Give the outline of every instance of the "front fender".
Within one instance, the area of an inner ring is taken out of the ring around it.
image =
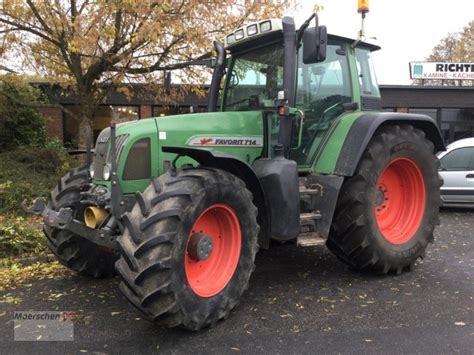
[[[268,249],[270,237],[270,213],[264,191],[257,176],[251,167],[244,161],[232,155],[217,151],[213,151],[204,149],[163,146],[162,151],[166,153],[174,153],[180,156],[186,156],[192,158],[200,164],[205,166],[222,169],[238,177],[243,180],[247,187],[252,193],[254,198],[254,202],[259,211],[257,220],[260,227],[260,232],[258,237],[258,241],[260,248]]]

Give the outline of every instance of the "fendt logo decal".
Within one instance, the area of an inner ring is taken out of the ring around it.
[[[233,147],[263,147],[263,141],[262,137],[222,137],[200,136],[195,136],[190,138],[186,144],[190,146],[205,146],[214,147],[218,146]]]
[[[200,141],[200,145],[206,145],[210,143],[212,143],[213,139],[211,138],[201,138]]]

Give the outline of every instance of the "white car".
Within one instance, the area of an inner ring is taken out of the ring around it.
[[[437,156],[440,160],[440,169],[439,173],[444,180],[444,184],[441,188],[441,195],[443,202],[443,206],[462,207],[474,207],[474,138],[466,138],[454,142],[447,146],[447,150],[443,152],[438,153]]]

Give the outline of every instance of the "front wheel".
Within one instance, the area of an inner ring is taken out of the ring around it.
[[[49,248],[63,265],[85,276],[100,278],[110,277],[115,275],[114,264],[118,257],[116,253],[110,250],[101,247],[70,231],[44,225],[44,232],[47,238]],[[57,212],[62,208],[70,208],[73,212],[74,218],[82,222],[84,218],[84,206],[80,201],[80,194],[82,185],[88,184],[87,166],[83,166],[73,170],[59,180],[58,184],[51,192],[48,206]]]
[[[440,179],[438,173],[439,162],[433,153],[433,144],[425,138],[424,133],[410,125],[382,127],[374,136],[365,151],[360,161],[355,174],[344,182],[337,204],[331,232],[326,245],[338,258],[356,269],[386,273],[392,271],[399,273],[406,269],[411,269],[417,259],[423,255],[428,243],[433,241],[433,231],[437,223],[440,203]]]
[[[116,264],[116,269],[122,279],[120,289],[130,303],[148,319],[169,327],[180,326],[193,330],[213,325],[220,319],[225,318],[236,305],[248,284],[257,250],[257,210],[252,201],[252,195],[240,179],[224,171],[217,169],[192,168],[168,173],[154,180],[142,194],[137,194],[137,202],[132,211],[124,216],[125,231],[118,239],[121,257]]]

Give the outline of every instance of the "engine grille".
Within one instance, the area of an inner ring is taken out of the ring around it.
[[[103,169],[105,165],[111,161],[110,146],[110,134],[111,136],[110,128],[105,128],[99,135],[96,142],[95,150],[93,159],[92,164],[94,171],[94,177],[99,180],[101,180],[103,176]],[[116,140],[115,143],[117,155],[116,156],[117,163],[126,142],[128,138],[128,134],[116,136]]]

